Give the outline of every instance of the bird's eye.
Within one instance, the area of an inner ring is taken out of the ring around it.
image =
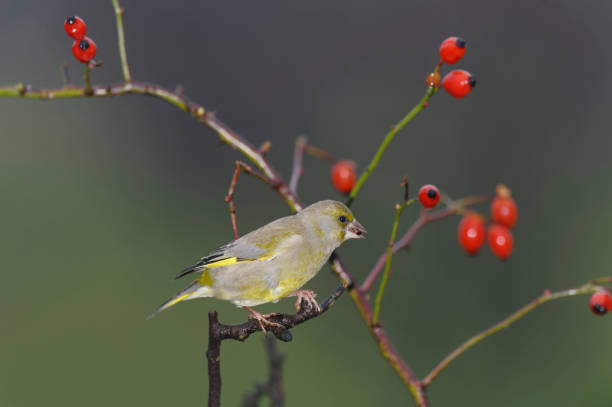
[[[342,215],[340,216],[339,216],[338,220],[342,223],[346,223],[347,219],[346,216]]]

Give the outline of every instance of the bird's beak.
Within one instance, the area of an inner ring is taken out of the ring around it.
[[[367,232],[363,226],[355,219],[354,220],[350,222],[347,226],[345,235],[345,239],[364,239]]]

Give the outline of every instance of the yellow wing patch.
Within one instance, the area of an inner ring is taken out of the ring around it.
[[[221,260],[209,263],[205,265],[206,268],[210,268],[221,267],[238,264],[245,263],[257,260],[267,260],[273,256],[265,256],[255,259],[240,259],[237,257],[226,258]]]

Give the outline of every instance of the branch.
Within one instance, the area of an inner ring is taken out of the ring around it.
[[[89,97],[106,97],[121,96],[131,94],[141,94],[151,96],[165,101],[186,112],[196,119],[210,128],[218,135],[222,142],[226,143],[246,156],[257,166],[270,181],[273,187],[281,196],[293,211],[298,211],[303,207],[296,196],[287,188],[276,171],[272,167],[257,148],[253,146],[222,122],[216,118],[215,113],[207,112],[204,107],[191,101],[181,93],[171,91],[158,85],[139,82],[132,82],[101,86],[92,86],[92,93],[88,95],[84,87],[65,87],[54,89],[35,89],[28,85],[20,84],[7,87],[0,87],[0,97],[13,97],[43,100],[52,100],[64,98]]]
[[[422,381],[422,386],[426,387],[454,360],[470,348],[493,334],[507,328],[515,322],[539,306],[549,301],[580,295],[590,294],[603,289],[600,284],[612,282],[612,277],[603,277],[591,281],[579,287],[556,292],[552,293],[547,290],[540,296],[504,319],[485,330],[475,335],[466,341],[444,358]]]
[[[420,216],[407,231],[401,239],[394,244],[391,252],[394,254],[403,249],[409,247],[416,234],[427,224],[447,217],[462,212],[467,206],[482,202],[486,202],[491,199],[486,196],[475,196],[458,200],[450,205],[446,208],[435,211],[422,211]],[[370,290],[376,279],[384,269],[388,255],[388,250],[379,257],[376,263],[362,284],[361,289],[366,292]]]
[[[229,186],[228,192],[224,199],[229,205],[231,221],[234,234],[234,240],[239,238],[237,227],[236,215],[236,211],[233,198],[235,188],[240,171],[243,171],[248,174],[262,181],[267,184],[269,184],[269,182],[266,178],[255,171],[248,165],[240,161],[235,161],[235,170]]]
[[[259,399],[267,393],[271,400],[271,407],[284,407],[283,383],[282,372],[284,357],[277,349],[276,342],[273,336],[265,335],[265,342],[269,363],[269,374],[267,383],[264,384],[256,383],[254,390],[246,395],[243,402],[243,407],[256,407]]]
[[[396,210],[395,218],[393,222],[391,236],[388,245],[385,267],[385,271],[376,297],[372,322],[373,326],[379,324],[379,318],[382,299],[386,285],[389,276],[394,244],[400,217],[407,207],[415,202],[415,200],[408,200],[408,183],[406,178],[402,184],[405,188],[405,194],[403,204],[396,204],[395,210]]]
[[[352,190],[345,205],[350,206],[359,192],[362,186],[377,166],[379,161],[389,144],[400,130],[406,125],[425,107],[429,100],[436,92],[439,89],[435,87],[429,87],[425,95],[421,100],[400,122],[393,126],[384,139],[368,166],[361,175]]]
[[[304,151],[305,153],[315,157],[333,164],[334,163],[339,160],[337,158],[328,152],[320,148],[307,144]]]
[[[118,39],[118,43],[121,65],[124,78],[126,83],[131,82],[131,77],[129,65],[127,59],[127,54],[125,44],[125,38],[123,22],[122,18],[124,11],[124,9],[120,7],[118,0],[112,0],[112,2],[116,18]]]
[[[241,324],[233,325],[226,325],[218,322],[218,313],[213,309],[209,313],[209,338],[208,349],[206,353],[208,362],[209,382],[209,407],[218,407],[220,402],[221,387],[220,364],[220,350],[221,342],[226,339],[232,339],[244,342],[252,334],[261,330],[259,322],[253,318]],[[305,300],[301,302],[299,311],[295,314],[271,314],[265,318],[269,321],[280,326],[270,326],[268,331],[272,332],[280,341],[288,342],[292,340],[290,329],[309,320],[321,315],[329,309],[346,289],[346,285],[339,285],[320,306],[318,310]]]
[[[302,164],[304,152],[307,145],[306,138],[303,136],[299,136],[296,141],[296,142],[293,160],[293,167],[289,185],[289,189],[295,194],[297,193],[297,187],[299,180],[303,173],[303,169]]]
[[[378,346],[382,355],[390,364],[409,389],[418,407],[428,407],[428,404],[424,389],[419,381],[395,348],[381,324],[372,324],[373,311],[368,301],[366,293],[358,286],[352,283],[353,279],[344,266],[340,258],[334,252],[330,260],[334,273],[345,283],[351,283],[349,286],[349,292],[369,330]]]
[[[220,325],[216,311],[210,311],[208,315],[209,317],[209,339],[208,348],[206,354],[208,362],[209,391],[208,404],[209,407],[217,407],[220,405],[221,385],[220,362],[220,347],[222,339],[219,334],[219,329]]]

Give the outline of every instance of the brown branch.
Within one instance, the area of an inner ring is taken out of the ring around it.
[[[358,286],[354,284],[349,284],[349,292],[373,337],[379,348],[382,355],[390,364],[411,392],[418,407],[428,407],[428,401],[424,389],[419,381],[395,348],[381,324],[373,324],[373,312],[368,300],[366,292]],[[340,258],[334,252],[330,260],[333,270],[343,282],[349,283],[354,281],[344,266]]]
[[[263,176],[255,171],[248,165],[240,161],[235,161],[235,170],[229,186],[228,192],[224,199],[228,203],[229,207],[232,226],[234,235],[234,239],[239,239],[238,229],[237,231],[236,211],[233,196],[239,173],[242,171],[262,181],[267,184],[270,182]]]
[[[475,196],[455,201],[446,208],[435,211],[422,211],[419,217],[408,230],[401,239],[400,239],[393,245],[392,252],[394,254],[400,250],[408,248],[416,235],[426,224],[460,213],[467,206],[482,202],[487,202],[491,198],[484,196]],[[361,289],[366,292],[370,290],[376,279],[384,270],[387,258],[387,251],[385,248],[385,252],[381,255],[372,269],[362,284]]]
[[[221,385],[220,362],[220,347],[222,339],[219,334],[220,330],[219,329],[220,325],[216,311],[209,311],[209,339],[208,348],[206,354],[208,362],[209,391],[208,402],[208,407],[217,407],[220,405]]]
[[[307,145],[306,137],[302,136],[299,136],[296,141],[293,159],[293,166],[292,173],[290,179],[289,185],[289,189],[295,194],[297,193],[297,187],[299,180],[303,173],[303,168],[302,164],[304,152]]]
[[[209,313],[209,338],[208,349],[206,353],[208,362],[209,382],[209,407],[218,407],[220,402],[221,387],[220,364],[220,352],[221,342],[226,339],[232,339],[244,342],[251,334],[261,330],[259,322],[253,318],[241,324],[233,325],[226,325],[219,322],[217,312],[213,309]],[[273,314],[267,317],[267,320],[278,325],[269,327],[269,331],[281,341],[288,342],[292,340],[290,329],[309,320],[319,316],[326,312],[336,301],[345,290],[346,285],[340,285],[320,305],[318,310],[303,298],[299,311],[295,314]]]
[[[339,160],[337,158],[328,152],[324,150],[314,146],[310,145],[306,145],[304,151],[305,153],[323,160],[333,164],[334,163]]]
[[[422,381],[423,388],[429,386],[434,379],[452,362],[470,348],[495,333],[507,328],[525,315],[539,306],[549,301],[579,295],[590,294],[603,289],[600,284],[612,282],[612,277],[604,277],[590,281],[579,287],[556,292],[552,293],[547,290],[537,298],[510,315],[506,318],[472,337],[463,343],[442,360]]]
[[[256,407],[259,400],[263,395],[267,394],[270,398],[272,407],[284,407],[283,383],[282,370],[284,360],[284,356],[277,351],[276,339],[272,336],[266,335],[265,339],[266,351],[269,362],[269,370],[268,381],[264,384],[256,383],[254,390],[246,395],[243,401],[243,407]]]

